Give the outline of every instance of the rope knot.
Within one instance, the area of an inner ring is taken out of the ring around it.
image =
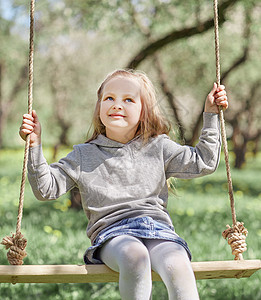
[[[2,240],[1,244],[5,246],[5,249],[9,249],[9,250],[7,254],[7,258],[10,264],[13,265],[21,265],[23,264],[23,260],[27,255],[25,250],[26,244],[27,246],[27,241],[19,231],[18,233],[7,236]]]
[[[228,243],[231,247],[232,251],[232,254],[235,255],[235,260],[240,260],[242,256],[241,254],[247,250],[246,237],[248,233],[247,229],[244,227],[244,223],[242,222],[237,222],[236,224],[231,227],[228,225],[226,225],[227,229],[223,231],[222,235],[226,240],[227,238]]]

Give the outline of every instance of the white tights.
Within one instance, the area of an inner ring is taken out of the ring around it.
[[[180,245],[174,242],[162,240],[145,239],[141,239],[127,235],[122,235],[113,238],[106,242],[100,251],[100,258],[105,264],[113,270],[119,272],[119,287],[122,300],[150,300],[152,284],[151,275],[151,269],[157,272],[161,277],[168,290],[169,300],[199,300],[196,283],[191,264],[185,249]]]

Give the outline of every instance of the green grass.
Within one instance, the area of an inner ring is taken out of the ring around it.
[[[188,243],[193,255],[193,261],[218,260],[228,260],[233,259],[230,248],[221,235],[227,224],[232,224],[226,184],[226,177],[224,164],[222,160],[218,170],[212,175],[192,180],[175,180],[176,195],[170,195],[169,204],[169,211],[175,227],[178,234],[184,238]],[[82,255],[90,243],[85,234],[87,220],[82,210],[78,212],[69,208],[70,202],[67,194],[57,201],[45,202],[36,201],[27,182],[25,195],[24,212],[22,223],[22,232],[28,240],[27,253],[25,264],[83,264]],[[244,255],[245,259],[260,259],[261,239],[261,193],[260,184],[261,156],[254,158],[250,156],[244,170],[232,170],[233,185],[235,193],[237,217],[239,221],[243,221],[249,232],[247,239],[248,250]],[[118,291],[118,285],[114,283],[102,284],[1,284],[0,289],[1,300],[34,299],[50,300],[55,299],[78,300],[82,299],[113,300],[120,299]],[[21,171],[23,154],[21,150],[1,150],[0,156],[0,238],[15,231],[20,184]],[[235,299],[261,299],[261,291],[260,287],[261,273],[260,271],[247,279],[202,280],[197,282],[199,292],[202,299],[230,300]],[[153,299],[168,299],[163,283],[153,283]],[[0,264],[8,264],[6,257],[6,252],[1,246],[0,255]],[[46,148],[47,158],[50,162],[51,152]],[[60,155],[64,155],[64,150]]]

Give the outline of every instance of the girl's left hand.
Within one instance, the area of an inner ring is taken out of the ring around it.
[[[214,85],[212,89],[208,95],[206,99],[205,106],[205,112],[215,113],[219,113],[219,111],[218,107],[221,106],[225,109],[229,108],[228,107],[228,103],[227,96],[224,85],[220,85],[218,88],[216,83],[214,83]]]

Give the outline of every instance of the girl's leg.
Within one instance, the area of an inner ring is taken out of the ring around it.
[[[194,275],[191,264],[186,251],[182,246],[174,242],[161,240],[143,239],[143,241],[149,252],[151,260],[152,269],[158,273],[161,277],[168,290],[169,300],[198,300],[199,298],[197,290],[196,283]]]
[[[105,243],[101,249],[99,254],[102,261],[113,270],[119,272],[119,286],[121,298],[125,300],[149,300],[152,286],[150,257],[147,249],[139,239],[128,235],[122,235],[113,238]]]

